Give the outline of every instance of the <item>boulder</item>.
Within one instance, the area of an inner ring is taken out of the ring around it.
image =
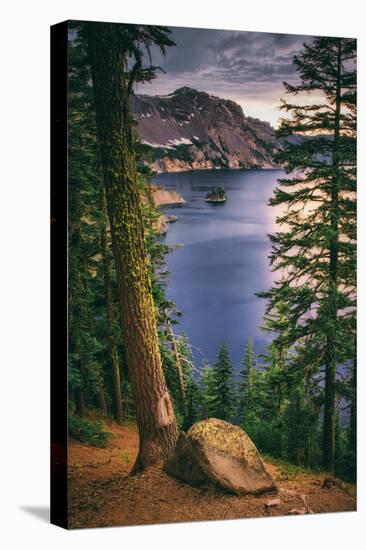
[[[247,494],[257,494],[277,490],[274,480],[266,470],[263,462],[255,446],[247,434],[239,427],[218,419],[212,418],[195,423],[186,434],[182,432],[179,437],[175,452],[165,465],[165,471],[171,475],[193,486],[203,486],[212,484],[224,490],[238,495]]]

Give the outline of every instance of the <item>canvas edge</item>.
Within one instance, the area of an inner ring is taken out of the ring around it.
[[[50,469],[51,473],[50,494],[50,523],[68,529],[67,447],[67,77],[68,55],[68,22],[64,21],[50,27],[51,57],[51,129],[51,202],[50,206],[51,222],[51,345],[51,436]]]

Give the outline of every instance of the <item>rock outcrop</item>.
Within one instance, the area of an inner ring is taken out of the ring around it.
[[[183,196],[175,190],[168,190],[162,187],[154,185],[153,187],[152,196],[155,206],[170,205],[176,205],[185,203]]]
[[[181,194],[174,190],[168,190],[163,187],[156,184],[149,184],[149,194],[155,206],[174,205],[184,204],[185,200]],[[147,204],[148,200],[148,195],[145,191],[141,196],[141,200],[143,204]]]
[[[154,223],[154,227],[160,235],[163,235],[167,233],[169,226],[170,223],[173,223],[179,219],[175,216],[166,214],[161,214],[158,218]]]
[[[212,484],[226,491],[236,494],[259,494],[269,491],[276,491],[276,485],[273,479],[266,469],[257,449],[247,434],[239,427],[218,419],[212,418],[194,424],[186,434],[181,432],[175,452],[165,465],[166,472],[183,481],[194,486],[203,486]]]
[[[198,169],[227,168],[274,168],[273,154],[282,147],[269,123],[245,116],[241,107],[233,101],[220,98],[184,86],[168,96],[131,95],[130,108],[137,125],[137,132],[143,143],[150,147],[153,159],[152,167],[160,172],[180,171]]]
[[[169,190],[155,184],[150,184],[150,196],[155,206],[176,205],[184,204],[185,200],[181,194],[174,190]],[[175,216],[162,213],[161,214],[154,223],[154,228],[162,235],[168,231],[169,224],[175,222],[178,218]],[[143,204],[147,204],[148,200],[148,195],[145,193],[141,195],[141,200]]]

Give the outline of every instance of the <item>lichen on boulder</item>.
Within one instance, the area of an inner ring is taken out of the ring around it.
[[[269,491],[276,491],[276,486],[273,479],[266,469],[258,451],[248,435],[239,427],[218,419],[212,418],[195,423],[186,433],[181,433],[173,456],[166,462],[165,467],[166,472],[173,476],[194,486],[214,485],[224,490],[238,495],[245,494],[259,494]]]

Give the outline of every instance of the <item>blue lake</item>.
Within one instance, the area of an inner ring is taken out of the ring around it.
[[[265,300],[256,297],[255,293],[268,288],[276,278],[276,273],[272,273],[269,268],[270,244],[268,234],[275,232],[275,218],[279,211],[267,205],[278,179],[284,174],[281,170],[211,170],[160,174],[155,178],[155,182],[182,194],[187,203],[178,207],[166,208],[166,213],[177,215],[178,221],[171,224],[165,240],[168,245],[184,245],[167,256],[167,265],[170,275],[166,296],[175,302],[182,315],[178,324],[173,330],[177,333],[186,332],[194,349],[195,358],[198,365],[205,356],[211,363],[215,361],[220,344],[225,340],[228,344],[235,369],[239,370],[244,348],[248,337],[253,337],[256,353],[262,353],[271,338],[260,329],[265,308]],[[224,186],[228,198],[225,204],[205,203],[205,194],[216,186]]]

